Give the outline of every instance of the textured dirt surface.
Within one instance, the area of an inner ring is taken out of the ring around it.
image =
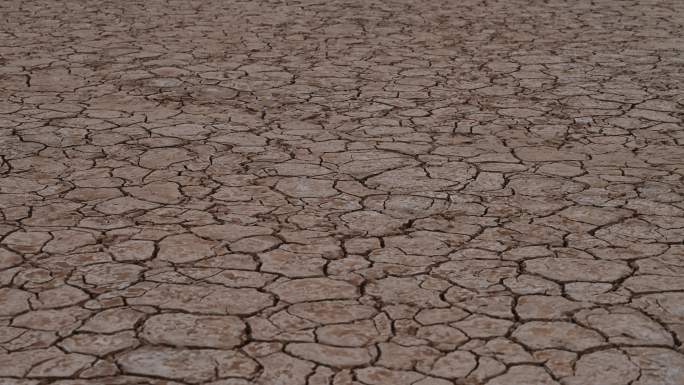
[[[339,1],[8,1],[0,2],[0,385],[449,385],[684,385],[684,2],[678,0],[476,1],[343,0]]]

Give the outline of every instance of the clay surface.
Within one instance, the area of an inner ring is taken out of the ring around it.
[[[684,4],[682,0],[462,0],[184,0],[180,1],[140,0],[9,0],[0,2],[0,385],[682,385],[684,378]]]

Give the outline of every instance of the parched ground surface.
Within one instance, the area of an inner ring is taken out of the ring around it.
[[[330,1],[9,1],[0,4],[0,385],[451,385],[684,385],[684,1],[645,1],[472,1],[352,0]]]

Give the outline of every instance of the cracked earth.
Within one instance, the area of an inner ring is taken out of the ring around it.
[[[0,3],[0,385],[481,385],[684,385],[684,1],[647,1],[473,1],[345,0],[337,1],[8,1]]]

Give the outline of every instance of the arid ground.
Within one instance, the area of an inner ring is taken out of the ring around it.
[[[144,0],[5,0],[0,2],[0,385],[683,385],[684,379],[684,0],[277,0]]]

